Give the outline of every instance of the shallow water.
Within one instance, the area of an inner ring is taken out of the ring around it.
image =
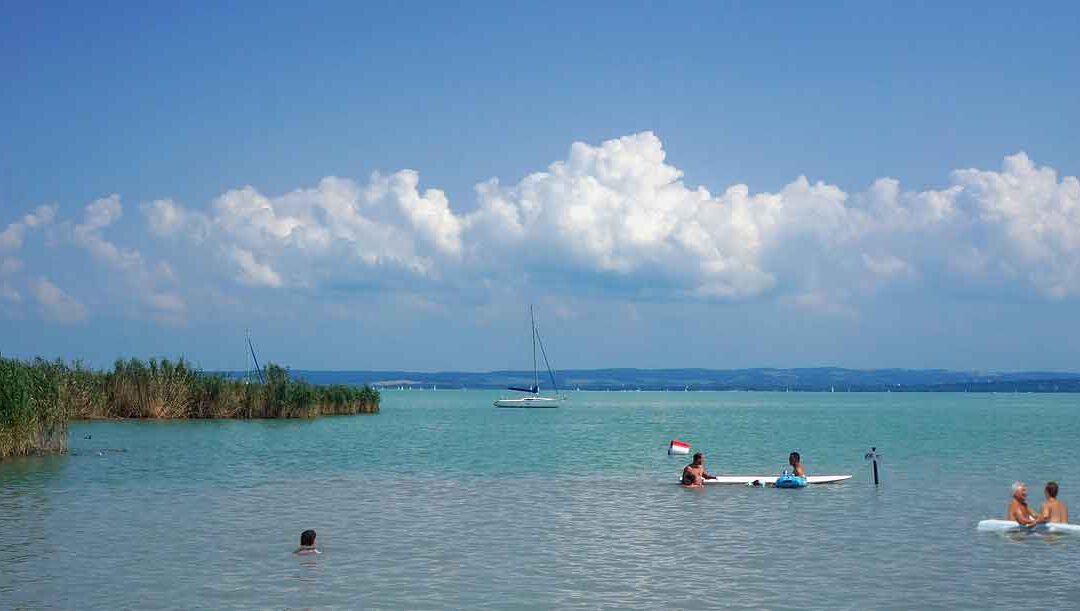
[[[499,393],[463,391],[385,392],[382,414],[306,421],[78,423],[71,428],[71,456],[0,462],[0,608],[530,608],[665,607],[845,608],[1070,607],[1080,603],[1074,568],[1080,565],[1080,537],[1010,536],[974,531],[978,519],[1002,516],[1012,480],[1027,479],[1038,503],[1043,480],[1057,479],[1066,503],[1080,500],[1073,449],[1080,436],[1080,395],[776,393],[571,393],[568,405],[556,410],[499,410],[490,406]],[[705,452],[709,471],[727,473],[777,473],[790,450],[799,449],[810,473],[854,473],[855,479],[841,484],[786,491],[722,485],[687,491],[674,483],[684,460],[665,456],[667,442],[677,436]],[[316,528],[322,556],[301,558],[291,554],[305,528]],[[873,487],[863,455],[874,444],[884,452],[882,487]]]

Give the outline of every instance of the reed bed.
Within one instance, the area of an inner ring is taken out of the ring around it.
[[[24,361],[0,358],[0,457],[45,452],[61,452],[66,449],[68,420],[73,419],[211,419],[309,418],[324,415],[372,414],[379,412],[380,394],[373,388],[338,385],[322,386],[291,378],[286,368],[270,363],[264,371],[264,382],[255,383],[201,371],[192,367],[184,360],[118,360],[111,371],[95,371],[77,363],[70,365],[42,360]]]
[[[38,360],[28,363],[0,358],[0,457],[11,456],[23,456],[41,452],[66,452],[68,413],[61,395],[61,381],[64,369],[60,364]]]

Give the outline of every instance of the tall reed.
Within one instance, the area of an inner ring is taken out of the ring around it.
[[[12,360],[0,357],[0,457],[65,450],[68,419],[106,419],[129,418],[155,419],[218,418],[307,418],[322,415],[372,414],[379,412],[380,394],[368,385],[360,388],[340,385],[320,386],[291,378],[288,369],[274,364],[265,367],[265,383],[255,383],[201,371],[192,367],[184,360],[117,360],[111,371],[94,371],[77,362],[69,366],[61,362]]]
[[[39,359],[29,364],[0,357],[0,458],[8,456],[21,456],[44,452],[66,452],[68,412],[62,399],[61,382],[65,368],[60,362],[49,362]]]

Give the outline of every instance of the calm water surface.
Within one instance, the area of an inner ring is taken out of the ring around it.
[[[1080,606],[1080,537],[1010,537],[974,531],[978,519],[1002,516],[1013,479],[1027,479],[1038,502],[1045,479],[1060,481],[1062,498],[1080,513],[1080,489],[1075,452],[1080,435],[1080,397],[1068,395],[712,393],[571,393],[569,404],[558,410],[499,410],[490,406],[499,393],[463,391],[386,392],[381,415],[284,422],[80,423],[71,428],[71,456],[0,462],[0,608],[690,608],[1059,608]],[[674,484],[683,461],[665,455],[667,441],[676,436],[705,451],[710,472],[774,474],[797,448],[811,473],[854,473],[853,481],[790,491],[723,485],[688,491]],[[872,444],[884,450],[883,486],[873,487],[863,455]],[[291,554],[305,528],[316,528],[322,556],[301,558]]]

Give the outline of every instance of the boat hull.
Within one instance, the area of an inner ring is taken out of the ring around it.
[[[559,407],[561,401],[557,398],[547,397],[525,397],[521,398],[499,399],[494,402],[494,406],[504,408],[554,408]]]

